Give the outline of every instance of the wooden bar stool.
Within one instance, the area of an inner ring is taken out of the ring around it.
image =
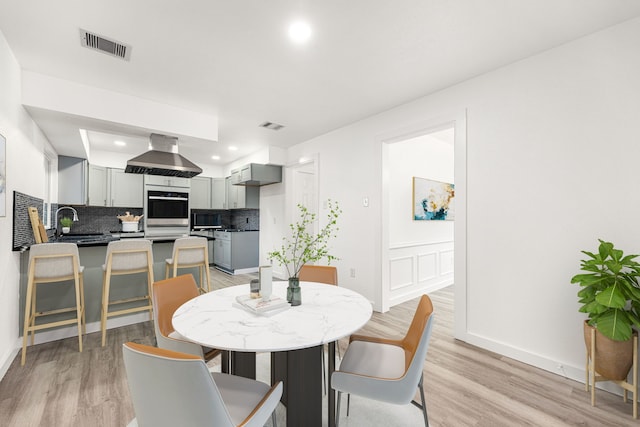
[[[165,279],[177,276],[177,270],[180,268],[191,268],[198,267],[200,280],[199,289],[200,293],[205,293],[211,291],[210,282],[210,275],[208,259],[208,240],[204,237],[199,237],[194,236],[181,238],[175,240],[171,259],[166,259],[165,270]],[[205,290],[203,278],[206,277],[206,288]],[[172,270],[172,276],[170,276],[170,270]]]
[[[83,285],[83,267],[79,265],[79,253],[76,243],[42,243],[30,246],[28,278],[25,303],[23,339],[21,365],[25,364],[26,358],[27,336],[31,331],[31,345],[34,344],[35,331],[66,325],[77,324],[78,328],[79,349],[82,353],[82,342],[85,331],[85,311]],[[75,307],[70,307],[38,312],[36,308],[36,292],[38,284],[73,280],[75,289]],[[36,324],[37,317],[63,313],[76,312],[75,318]]]
[[[153,264],[152,245],[151,241],[144,239],[130,239],[109,242],[107,247],[106,260],[103,266],[103,281],[101,318],[102,346],[105,346],[106,340],[107,319],[110,317],[143,311],[148,311],[152,316],[152,285],[154,280],[153,273]],[[146,295],[112,301],[109,300],[111,276],[120,275],[136,274],[137,273],[147,273],[147,283],[148,289]],[[146,301],[146,305],[131,307],[113,311],[109,311],[109,306],[130,303],[136,301]]]

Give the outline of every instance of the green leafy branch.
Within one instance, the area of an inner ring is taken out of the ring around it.
[[[329,199],[328,206],[327,223],[316,235],[309,232],[316,220],[316,214],[309,211],[307,207],[298,203],[299,215],[299,221],[289,225],[292,234],[290,238],[284,237],[281,249],[272,251],[267,254],[268,259],[284,266],[289,277],[297,277],[302,266],[307,263],[311,263],[326,258],[328,263],[339,259],[329,253],[328,241],[340,230],[337,226],[337,219],[342,212],[337,203]]]

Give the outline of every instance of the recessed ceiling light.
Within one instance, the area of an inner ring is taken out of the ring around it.
[[[302,44],[308,41],[311,35],[311,28],[307,22],[303,21],[294,21],[289,27],[288,34],[290,39],[295,43]]]
[[[220,156],[216,155],[214,155],[210,157],[214,160],[220,160]]]
[[[116,140],[115,142],[114,140],[114,144],[118,146],[126,146],[126,143],[125,142],[120,140]]]
[[[230,151],[236,151],[239,149],[235,146],[229,146],[228,149]]]

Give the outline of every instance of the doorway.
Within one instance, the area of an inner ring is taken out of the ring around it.
[[[390,135],[381,139],[382,155],[382,225],[381,248],[381,286],[379,293],[380,309],[384,312],[392,306],[447,286],[454,285],[456,335],[465,329],[466,319],[466,126],[465,113],[429,122]],[[414,177],[455,185],[453,221],[417,220],[414,214]]]

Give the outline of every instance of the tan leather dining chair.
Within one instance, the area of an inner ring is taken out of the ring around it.
[[[132,401],[136,417],[128,426],[153,427],[196,426],[237,427],[263,427],[270,417],[276,427],[275,410],[282,395],[283,388],[282,381],[270,386],[262,382],[238,376],[220,373],[210,373],[205,363],[200,357],[130,342],[123,345],[124,362]]]
[[[191,274],[187,274],[155,282],[153,285],[153,294],[152,298],[154,318],[154,324],[157,346],[164,349],[186,353],[198,356],[207,361],[221,353],[220,350],[204,348],[198,344],[189,341],[178,333],[173,329],[172,319],[174,312],[184,303],[198,296],[199,292],[195,280]]]
[[[323,283],[331,285],[338,285],[337,267],[333,266],[323,266],[306,264],[301,267],[298,276],[300,281],[305,281]],[[322,355],[323,385],[326,394],[326,372],[324,352],[323,350]],[[338,349],[338,355],[340,352],[339,345],[335,345]]]
[[[211,291],[210,280],[210,275],[208,259],[208,240],[204,237],[190,236],[176,239],[173,246],[172,258],[165,260],[165,279],[177,276],[178,269],[185,268],[198,268],[200,278],[199,291],[205,293]],[[206,278],[206,288],[204,281]]]
[[[423,389],[423,369],[433,326],[433,305],[428,295],[423,295],[405,337],[401,339],[392,339],[359,335],[352,336],[339,368],[332,376],[332,388],[338,391],[336,417],[336,426],[339,425],[341,393],[344,392],[380,401],[396,404],[406,404],[411,403],[422,409],[425,426],[428,427],[428,418]],[[417,387],[420,393],[421,405],[413,400]]]
[[[302,266],[298,275],[300,281],[306,281],[322,283],[334,285],[338,285],[337,268],[333,266],[326,266],[310,265],[306,264]]]

